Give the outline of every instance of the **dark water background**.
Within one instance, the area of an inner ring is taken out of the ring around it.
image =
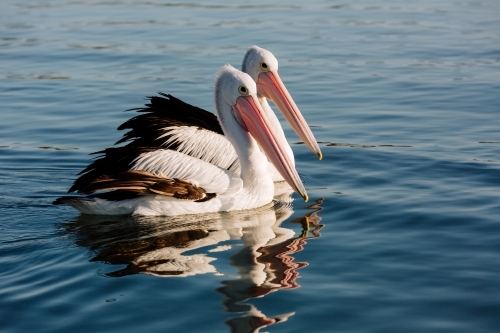
[[[500,4],[497,0],[461,1],[359,1],[355,3],[332,1],[183,2],[143,1],[9,1],[0,2],[0,332],[257,332],[281,332],[499,332],[500,326]],[[280,75],[320,141],[324,159],[319,162],[284,124],[312,202],[304,203],[296,194],[293,204],[244,213],[168,218],[87,217],[68,207],[50,205],[54,198],[65,193],[78,173],[91,160],[87,154],[109,146],[123,135],[115,128],[133,114],[121,111],[143,105],[144,97],[160,90],[212,111],[213,75],[225,62],[239,67],[246,48],[255,44],[271,50],[280,62]],[[312,224],[310,230],[304,229],[306,219]]]

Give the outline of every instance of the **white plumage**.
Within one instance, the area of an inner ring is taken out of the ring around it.
[[[226,195],[233,195],[240,191],[243,185],[241,178],[235,173],[209,163],[200,163],[200,159],[176,151],[160,149],[155,151],[142,154],[131,165],[130,170],[142,170],[147,171],[157,176],[165,178],[180,178],[202,188],[209,193],[218,193]]]
[[[160,138],[168,137],[162,145],[168,146],[174,143],[178,144],[177,151],[211,163],[239,174],[240,172],[240,165],[233,147],[226,137],[215,132],[193,126],[172,126],[162,129],[166,132]]]

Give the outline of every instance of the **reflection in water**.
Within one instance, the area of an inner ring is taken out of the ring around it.
[[[210,273],[224,275],[217,270],[215,253],[225,251],[237,251],[230,256],[230,265],[236,269],[238,275],[222,282],[222,286],[216,290],[224,296],[223,304],[227,312],[243,315],[227,320],[226,324],[230,326],[232,332],[256,332],[262,327],[284,321],[295,313],[290,313],[272,317],[268,317],[251,304],[244,302],[251,298],[261,297],[278,290],[298,288],[297,280],[298,276],[297,270],[308,265],[306,262],[294,262],[293,254],[304,249],[307,237],[319,237],[321,217],[317,216],[322,199],[308,207],[314,210],[299,218],[294,219],[288,222],[302,224],[302,232],[299,237],[294,237],[294,231],[280,225],[294,213],[290,204],[282,203],[251,211],[168,217],[110,217],[81,215],[76,219],[63,225],[65,232],[76,238],[76,244],[89,248],[95,254],[91,261],[105,262],[114,265],[126,265],[126,267],[106,274],[111,277],[118,277],[140,273],[144,273],[159,276],[171,276],[184,277],[193,275]]]

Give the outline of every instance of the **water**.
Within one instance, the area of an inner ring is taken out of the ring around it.
[[[466,1],[399,1],[343,3],[334,1],[234,2],[87,1],[5,1],[0,4],[0,268],[0,332],[138,332],[247,332],[258,331],[279,332],[498,332],[500,325],[500,191],[500,98],[500,2],[492,0]],[[160,90],[212,111],[213,74],[226,62],[239,67],[246,48],[255,44],[273,51],[280,62],[280,75],[321,143],[324,159],[318,162],[288,127],[284,126],[312,202],[305,203],[296,195],[292,205],[265,207],[254,212],[171,218],[84,217],[69,207],[51,206],[53,199],[65,193],[80,170],[90,162],[89,153],[109,146],[122,135],[115,128],[133,114],[121,111],[143,105],[144,97]]]

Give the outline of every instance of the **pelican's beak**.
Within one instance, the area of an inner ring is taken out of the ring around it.
[[[302,115],[283,83],[278,74],[274,69],[273,71],[264,72],[260,73],[257,82],[257,86],[259,94],[273,101],[277,106],[285,118],[297,134],[312,151],[318,156],[321,161],[322,155],[318,144],[308,125]]]
[[[269,121],[265,115],[265,113],[255,95],[249,95],[247,96],[241,96],[237,98],[236,104],[232,106],[233,113],[238,121],[252,136],[257,142],[272,163],[291,187],[301,195],[307,203],[308,196],[300,178],[290,158],[286,152],[284,145],[279,139]]]

